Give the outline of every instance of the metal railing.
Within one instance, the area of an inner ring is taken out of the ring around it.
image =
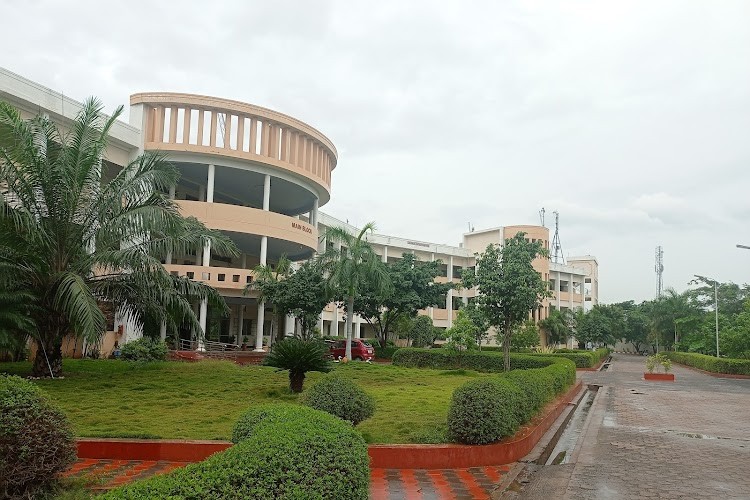
[[[242,348],[236,344],[204,340],[192,340],[180,339],[179,346],[180,350],[187,350],[191,351],[196,350],[204,351],[208,353],[215,352],[239,351]]]

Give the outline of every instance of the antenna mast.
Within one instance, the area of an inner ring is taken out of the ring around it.
[[[555,210],[553,213],[555,217],[555,231],[554,236],[552,241],[553,257],[553,261],[557,264],[560,260],[562,264],[566,264],[562,250],[559,234],[559,213]]]
[[[662,246],[657,246],[655,253],[655,269],[657,281],[656,288],[656,296],[657,300],[662,297],[663,289],[663,272],[664,268],[663,261],[663,250]]]

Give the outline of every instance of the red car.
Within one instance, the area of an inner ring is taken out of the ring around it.
[[[360,339],[352,339],[351,347],[352,357],[353,360],[368,361],[374,359],[374,349],[370,344],[366,343]],[[345,356],[346,346],[346,340],[339,340],[332,345],[330,349],[331,354],[334,359],[337,360]]]

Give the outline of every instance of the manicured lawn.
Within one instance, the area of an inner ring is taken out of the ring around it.
[[[245,409],[254,404],[277,401],[295,402],[298,396],[288,392],[288,374],[268,367],[240,366],[224,361],[205,361],[198,363],[167,362],[147,364],[135,364],[113,360],[64,360],[65,379],[36,381],[69,415],[78,437],[120,437],[210,439],[229,439],[234,422]],[[445,423],[449,402],[454,389],[471,378],[491,375],[467,371],[447,371],[405,368],[388,365],[351,363],[334,367],[336,371],[354,380],[376,399],[375,416],[357,426],[369,443],[444,442]],[[0,363],[0,372],[27,375],[30,370],[30,363]],[[319,373],[309,373],[305,383],[306,388],[324,375]]]

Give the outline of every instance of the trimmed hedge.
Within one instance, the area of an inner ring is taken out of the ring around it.
[[[393,356],[393,364],[400,366],[418,368],[449,369],[468,369],[483,372],[503,372],[504,368],[502,353],[478,351],[467,351],[459,352],[443,349],[400,348]],[[520,369],[541,368],[549,365],[550,361],[543,358],[526,354],[519,354],[511,353],[511,369]]]
[[[402,348],[395,346],[388,346],[384,348],[378,345],[374,345],[374,353],[376,359],[392,359],[393,355],[397,351]]]
[[[610,349],[606,348],[600,348],[594,351],[586,350],[575,350],[561,349],[552,354],[542,353],[532,353],[536,356],[559,357],[569,359],[575,363],[577,368],[591,368],[596,366],[611,353]]]
[[[77,451],[74,437],[69,421],[62,411],[46,397],[42,390],[30,382],[17,376],[8,376],[0,375],[0,498],[35,498],[37,494],[55,480],[60,473],[68,469],[76,460]]]
[[[448,413],[448,434],[451,439],[460,443],[478,445],[491,443],[514,433],[521,423],[521,416],[517,410],[523,405],[524,395],[519,386],[509,380],[498,377],[494,377],[469,382],[459,387],[454,391]]]
[[[137,499],[168,498],[172,500],[205,498],[220,499],[255,498],[294,499],[367,499],[369,491],[369,459],[364,439],[351,425],[326,413],[302,406],[274,404],[253,409],[266,417],[250,429],[249,436],[228,450],[213,455],[204,461],[110,491],[101,498],[108,499]]]
[[[323,411],[350,422],[355,426],[374,414],[375,404],[373,397],[368,394],[353,381],[334,374],[326,377],[315,384],[304,393],[301,399],[302,403],[315,409]]]
[[[549,402],[569,388],[576,380],[575,366],[570,360],[555,358],[546,358],[548,366],[542,368],[518,369],[503,373],[496,377],[467,382],[454,391],[448,415],[448,432],[451,439],[466,444],[486,444],[494,442],[511,435],[522,425],[529,421]]]
[[[663,352],[671,361],[715,373],[742,375],[750,375],[750,360],[727,358],[718,358],[697,353],[675,352]]]

